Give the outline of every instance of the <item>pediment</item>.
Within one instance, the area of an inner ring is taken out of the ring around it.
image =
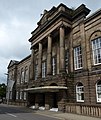
[[[12,66],[13,66],[13,65],[18,63],[18,61],[12,60],[11,60],[8,66],[8,68]]]

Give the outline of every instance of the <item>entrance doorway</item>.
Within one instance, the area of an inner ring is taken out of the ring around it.
[[[57,100],[58,101],[57,93],[52,93],[52,108],[58,108]]]
[[[39,96],[39,106],[45,106],[45,94],[43,93],[42,92]]]
[[[36,105],[35,104],[35,94],[31,93],[28,93],[28,106]]]

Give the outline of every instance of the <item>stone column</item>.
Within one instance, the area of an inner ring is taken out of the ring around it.
[[[42,43],[39,43],[39,48],[38,61],[38,76],[40,79],[42,72],[42,65],[41,67],[42,63]]]
[[[63,25],[61,25],[59,31],[60,29],[60,73],[64,73],[65,71],[65,29]]]
[[[51,75],[52,71],[52,38],[50,34],[48,36],[48,43],[47,56],[47,75]]]
[[[30,71],[30,80],[34,80],[34,60],[35,56],[34,55],[34,48],[32,48],[31,54],[31,58]]]

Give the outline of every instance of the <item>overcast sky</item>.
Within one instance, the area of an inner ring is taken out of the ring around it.
[[[54,6],[58,6],[61,3],[63,3],[69,7],[73,7],[77,8],[79,5],[83,3],[84,4],[90,9],[91,9],[91,13],[92,13],[101,8],[101,0],[0,0],[0,83],[6,83],[6,77],[8,77],[3,74],[6,73],[7,73],[7,67],[11,59],[14,60],[20,60],[29,55],[30,53],[30,44],[28,41],[28,40],[31,36],[31,31],[33,31],[37,26],[37,22],[41,19],[40,14],[42,14],[44,10],[45,9],[49,10],[50,9]]]

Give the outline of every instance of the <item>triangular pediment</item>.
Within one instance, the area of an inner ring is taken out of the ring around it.
[[[12,60],[11,60],[8,66],[8,68],[18,63],[18,61]]]

